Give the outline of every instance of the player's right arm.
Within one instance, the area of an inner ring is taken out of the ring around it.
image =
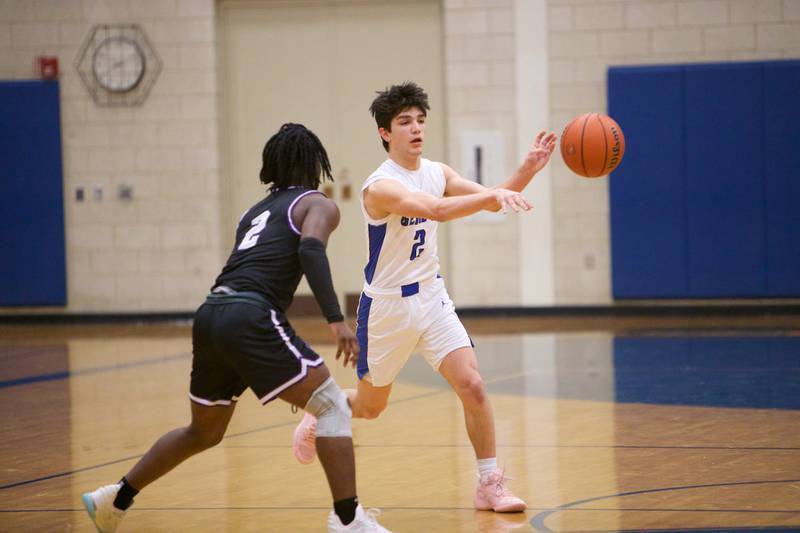
[[[557,137],[553,132],[548,134],[544,131],[540,131],[520,167],[506,180],[495,187],[520,192],[528,185],[533,178],[549,161],[554,150]],[[474,181],[463,178],[454,170],[444,163],[439,163],[445,176],[446,181],[445,196],[455,196],[473,193],[488,188]]]
[[[330,267],[325,248],[330,235],[338,225],[340,218],[339,209],[333,201],[320,194],[309,194],[299,200],[292,213],[292,218],[296,227],[300,228],[301,235],[298,247],[298,257],[307,280],[326,319],[337,344],[336,360],[344,354],[343,362],[345,366],[349,363],[355,366],[359,350],[359,345],[356,337],[349,326],[345,323],[333,285]]]
[[[517,212],[530,210],[531,206],[520,193],[504,189],[488,189],[473,193],[459,196],[439,198],[423,192],[412,192],[396,181],[388,179],[381,179],[369,185],[364,191],[364,201],[367,211],[372,218],[380,219],[390,214],[412,217],[419,217],[442,222],[467,216],[482,210],[501,210],[505,213],[509,208]]]

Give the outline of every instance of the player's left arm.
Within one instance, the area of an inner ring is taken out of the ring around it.
[[[328,323],[337,345],[336,359],[343,355],[344,366],[350,363],[355,366],[360,348],[356,336],[344,320],[334,288],[326,248],[329,236],[339,224],[340,216],[338,208],[334,202],[320,194],[312,194],[301,198],[292,214],[294,223],[300,227],[301,234],[298,249],[298,258],[309,285]]]
[[[542,130],[537,136],[520,167],[504,182],[494,187],[521,192],[538,172],[548,163],[554,150],[557,137],[552,131],[548,134]],[[486,187],[471,180],[465,179],[449,166],[443,163],[439,163],[443,170],[446,182],[445,191],[445,196],[457,196],[479,192],[486,190]]]

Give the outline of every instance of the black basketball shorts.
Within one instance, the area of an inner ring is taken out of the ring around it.
[[[308,368],[322,365],[324,360],[300,338],[296,334],[282,312],[263,301],[249,300],[238,293],[233,296],[212,295],[196,311],[193,327],[193,358],[190,389],[191,400],[204,405],[231,405],[249,386],[264,405],[275,398],[282,392],[307,376]]]

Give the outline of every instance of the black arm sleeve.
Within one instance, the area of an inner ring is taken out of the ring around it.
[[[344,320],[333,285],[329,263],[325,250],[325,245],[318,239],[310,237],[301,239],[298,248],[299,260],[304,273],[319,305],[328,323],[339,322]]]

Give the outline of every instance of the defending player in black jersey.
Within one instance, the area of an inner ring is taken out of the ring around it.
[[[355,336],[343,319],[333,287],[325,246],[329,236],[339,223],[339,211],[334,203],[316,190],[322,177],[332,178],[328,155],[316,135],[300,124],[285,124],[264,146],[260,179],[271,186],[270,194],[247,211],[239,222],[234,249],[205,302],[197,310],[193,326],[193,358],[190,387],[191,425],[168,432],[160,438],[120,481],[83,495],[83,502],[99,532],[113,533],[138,492],[188,458],[221,442],[239,397],[249,386],[264,405],[278,397],[317,416],[316,448],[327,477],[335,505],[328,518],[328,531],[388,532],[357,503],[351,431],[351,412],[345,395],[332,378],[321,357],[294,333],[284,314],[304,273],[328,322],[344,364],[355,363],[359,347]]]

